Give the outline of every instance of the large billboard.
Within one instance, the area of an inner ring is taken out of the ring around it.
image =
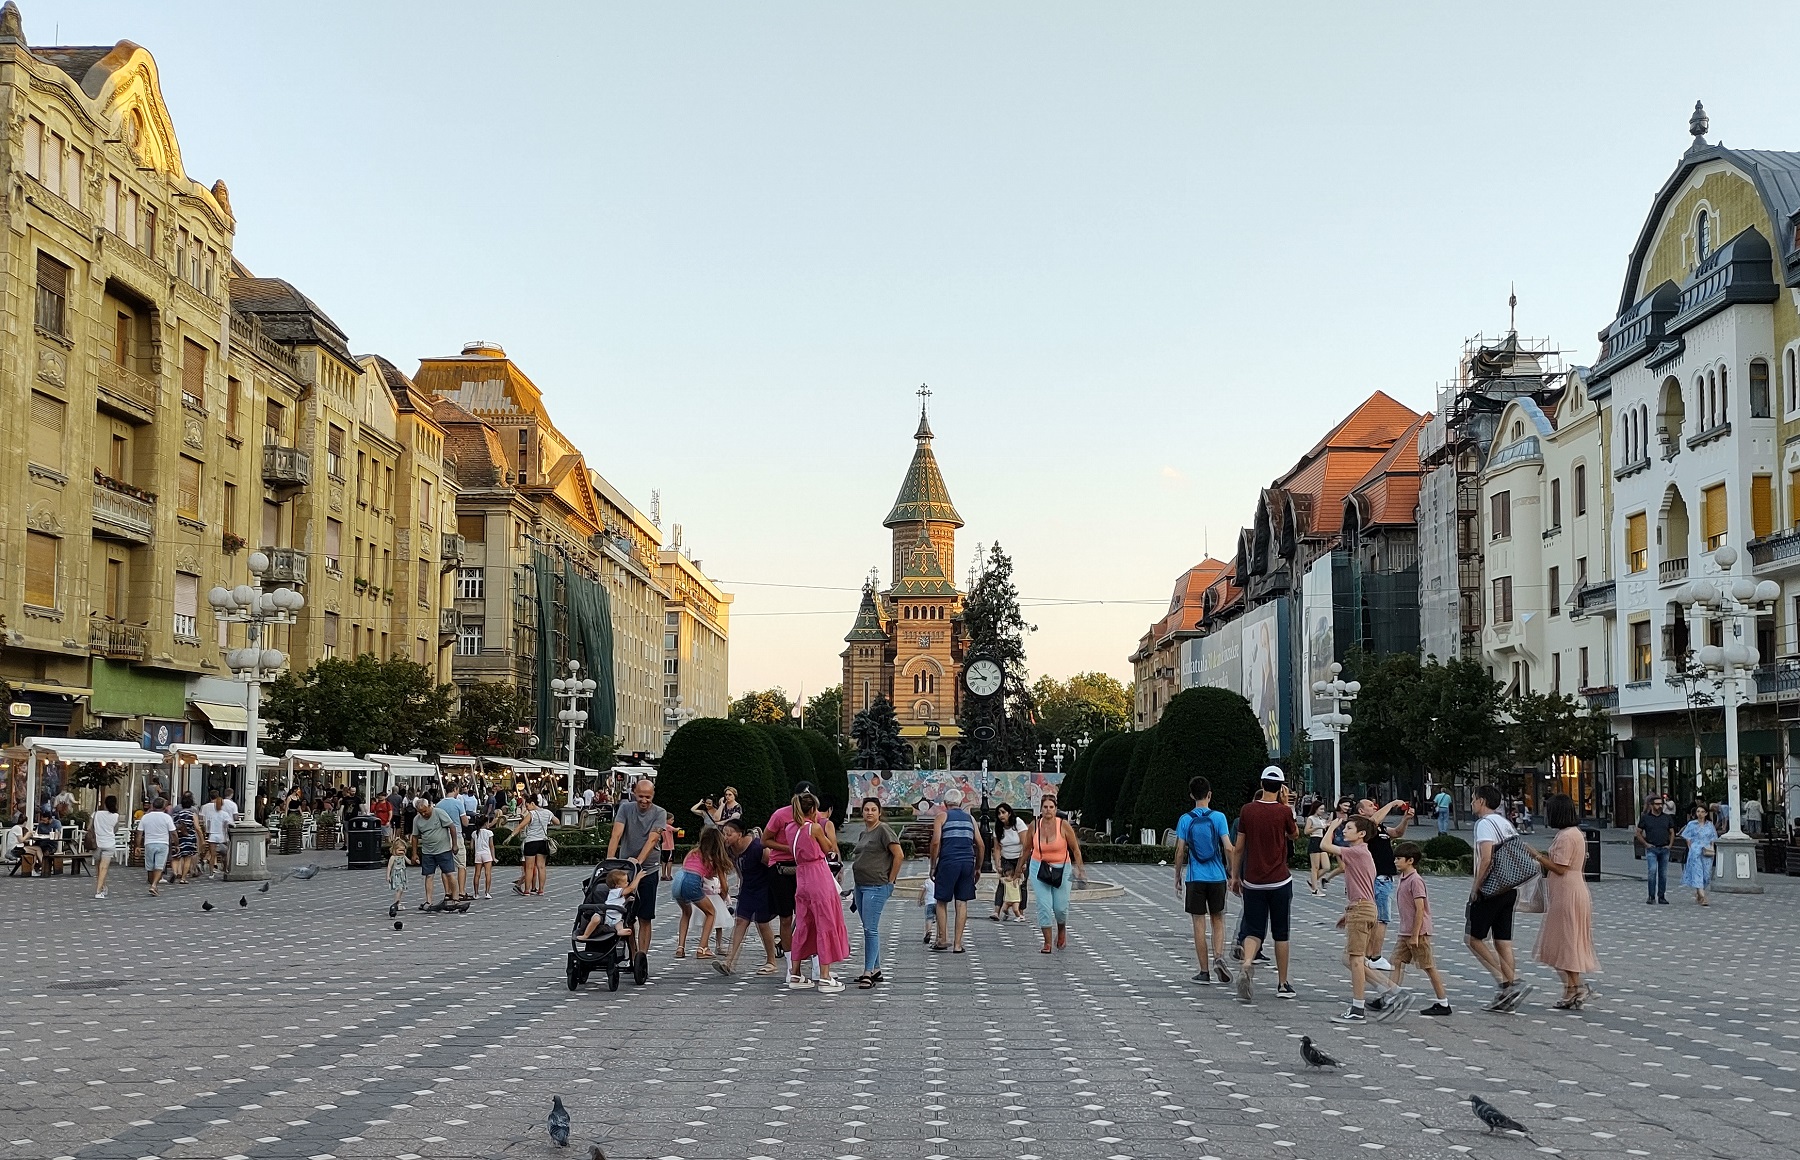
[[[1333,554],[1327,553],[1314,562],[1305,574],[1301,606],[1304,622],[1302,642],[1305,678],[1302,702],[1306,707],[1305,722],[1309,726],[1322,715],[1333,711],[1333,701],[1310,691],[1316,683],[1332,680],[1330,668],[1334,658]]]
[[[1202,638],[1183,642],[1181,650],[1182,687],[1225,687],[1245,697],[1264,732],[1271,756],[1285,755],[1291,738],[1291,706],[1289,640],[1289,600],[1282,598],[1259,607]]]

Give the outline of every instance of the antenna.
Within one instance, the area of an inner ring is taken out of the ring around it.
[[[1517,303],[1516,284],[1509,283],[1509,296],[1508,300],[1509,310],[1509,331],[1516,332],[1516,309]]]
[[[652,489],[651,493],[650,516],[651,522],[660,529],[661,523],[661,506],[660,489]]]
[[[679,523],[675,523],[672,529],[672,547],[679,552],[683,545],[683,526]]]

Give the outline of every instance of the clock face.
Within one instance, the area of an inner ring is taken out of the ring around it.
[[[970,664],[965,671],[965,682],[970,691],[978,696],[985,697],[991,696],[998,692],[1002,684],[1002,671],[996,662],[986,659],[979,659]]]

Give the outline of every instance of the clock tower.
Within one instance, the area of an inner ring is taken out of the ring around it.
[[[926,408],[930,390],[920,387],[921,409],[913,456],[892,509],[883,522],[891,533],[891,586],[883,591],[874,572],[864,587],[861,604],[843,654],[843,730],[847,736],[853,717],[883,695],[893,704],[904,739],[924,766],[944,769],[960,733],[955,723],[964,691],[962,677],[966,639],[961,620],[963,595],[954,585],[955,533],[964,523],[952,503],[932,449],[933,436]]]

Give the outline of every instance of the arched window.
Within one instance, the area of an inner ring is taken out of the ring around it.
[[[1716,425],[1722,424],[1729,421],[1728,382],[1728,368],[1721,366],[1718,371],[1718,384]]]
[[[1703,262],[1712,252],[1711,233],[1712,225],[1709,211],[1703,207],[1697,215],[1695,223],[1695,230],[1697,262]]]
[[[1800,384],[1797,384],[1796,371],[1796,349],[1790,346],[1784,353],[1784,380],[1782,389],[1784,393],[1784,410],[1789,413],[1800,410]]]

